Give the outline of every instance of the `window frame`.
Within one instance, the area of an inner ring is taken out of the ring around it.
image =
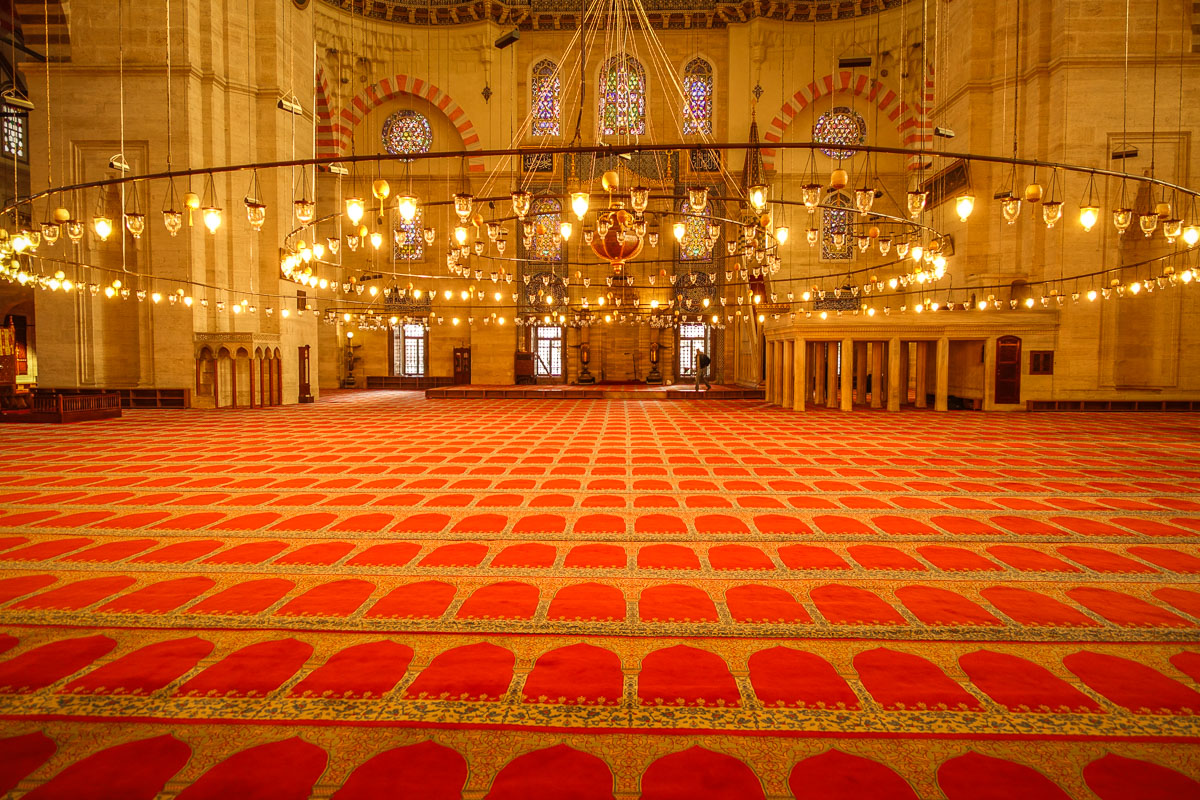
[[[530,350],[534,356],[534,378],[540,380],[560,380],[565,378],[566,372],[565,349],[565,329],[559,325],[548,325],[541,324],[533,326],[530,336],[531,340]],[[557,336],[546,336],[544,341],[557,343],[557,347],[551,346],[551,361],[546,366],[549,371],[541,372],[543,362],[540,351],[540,342],[544,340],[540,334],[544,330],[557,332]],[[558,372],[553,372],[555,350],[557,355],[558,365]]]
[[[411,377],[422,378],[428,376],[429,366],[429,328],[422,322],[402,323],[392,326],[389,369],[392,377]],[[411,373],[406,370],[407,342],[411,339],[420,339],[421,363],[421,371],[417,373]],[[406,329],[419,327],[422,331],[420,335],[409,335]]]
[[[1054,350],[1029,350],[1029,375],[1054,375]]]

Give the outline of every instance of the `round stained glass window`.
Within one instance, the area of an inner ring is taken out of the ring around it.
[[[853,110],[845,107],[838,107],[824,113],[814,123],[812,137],[814,142],[832,146],[819,148],[822,153],[835,160],[849,159],[857,151],[841,149],[835,145],[862,145],[866,138],[866,123],[862,116]]]
[[[387,118],[382,128],[382,139],[385,150],[392,155],[399,155],[428,152],[432,144],[432,130],[427,118],[415,110],[404,109],[394,113]]]

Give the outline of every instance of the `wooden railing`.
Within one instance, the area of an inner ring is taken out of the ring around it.
[[[34,412],[56,414],[99,411],[117,409],[121,408],[121,399],[118,391],[89,394],[67,394],[38,392],[33,395],[31,406]]]

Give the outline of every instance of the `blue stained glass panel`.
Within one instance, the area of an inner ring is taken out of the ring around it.
[[[544,59],[535,64],[532,71],[531,92],[532,118],[531,133],[536,136],[551,135],[561,135],[561,112],[560,101],[561,81],[554,62]]]
[[[712,134],[712,124],[713,72],[711,65],[703,59],[695,58],[685,68],[683,84],[686,104],[684,111],[683,134],[695,133]]]
[[[423,222],[423,208],[418,206],[416,214],[411,222],[407,222],[401,217],[397,216],[398,221],[395,229],[405,234],[403,244],[394,244],[394,255],[397,260],[421,260],[424,255]]]

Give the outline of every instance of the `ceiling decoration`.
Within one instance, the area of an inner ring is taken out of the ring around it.
[[[576,30],[579,26],[580,4],[572,0],[532,0],[528,2],[507,2],[503,0],[447,0],[440,2],[416,0],[321,0],[325,4],[348,12],[394,23],[420,25],[450,25],[472,23],[486,20],[527,30]],[[740,23],[758,19],[769,19],[802,22],[833,21],[868,15],[902,5],[905,0],[795,0],[788,2],[763,4],[755,0],[648,0],[644,5],[649,28],[660,29],[723,28],[732,23]],[[634,23],[635,29],[645,23]]]

